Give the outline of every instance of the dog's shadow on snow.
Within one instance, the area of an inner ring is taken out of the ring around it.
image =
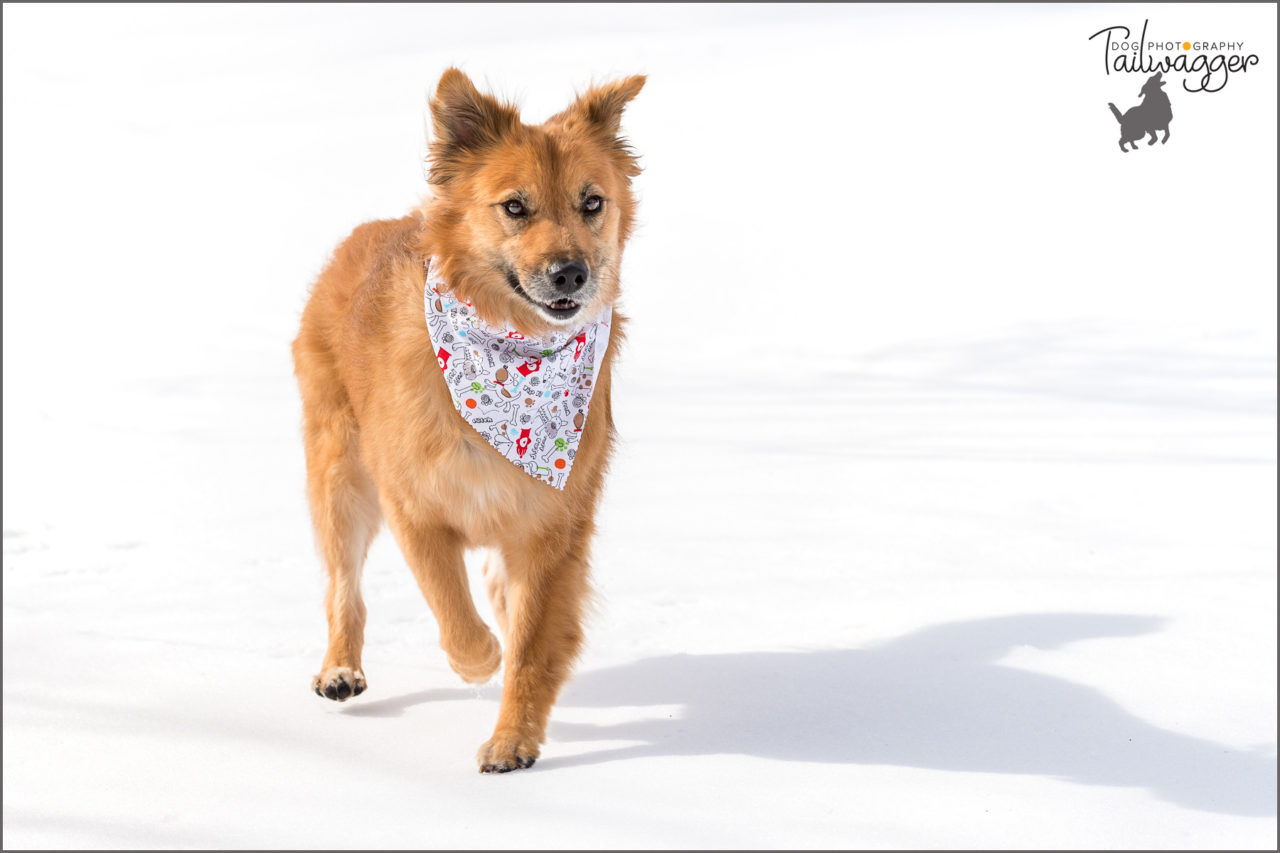
[[[1002,665],[998,662],[1017,647],[1053,648],[1072,641],[1144,635],[1162,624],[1157,618],[1124,615],[1034,614],[943,624],[868,649],[661,656],[622,666],[580,672],[566,688],[557,705],[571,707],[680,706],[680,712],[605,726],[553,721],[549,741],[631,741],[635,744],[569,757],[546,756],[538,764],[544,770],[654,756],[740,754],[794,761],[888,765],[963,771],[1031,774],[1088,784],[1145,788],[1163,799],[1192,809],[1266,817],[1276,813],[1276,762],[1273,751],[1247,751],[1162,729],[1133,715],[1098,690],[1060,678]],[[368,703],[352,712],[388,717],[422,702],[476,696],[471,690],[441,689]],[[1175,668],[1157,677],[1181,678]],[[493,700],[499,691],[489,688],[482,695]]]

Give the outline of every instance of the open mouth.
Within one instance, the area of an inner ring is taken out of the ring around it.
[[[551,301],[538,303],[542,309],[554,317],[559,318],[567,318],[573,316],[581,308],[577,301],[567,298],[561,298]]]
[[[532,298],[522,287],[516,274],[510,270],[506,270],[506,276],[507,280],[512,289],[532,304],[554,319],[567,319],[572,317],[580,310],[581,306],[579,302],[573,299],[563,297],[552,300],[540,300]]]

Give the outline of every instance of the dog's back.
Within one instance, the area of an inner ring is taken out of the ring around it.
[[[386,316],[387,292],[395,287],[397,272],[403,273],[414,267],[423,223],[418,214],[397,219],[371,221],[358,226],[339,246],[315,283],[304,312],[299,336],[294,345],[295,356],[301,347],[321,347],[336,356],[345,348],[349,351],[356,347],[360,336],[377,335]]]

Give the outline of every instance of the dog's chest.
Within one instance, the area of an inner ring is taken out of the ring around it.
[[[430,464],[431,474],[427,482],[434,502],[448,524],[463,532],[471,543],[476,546],[491,545],[523,526],[545,523],[559,515],[564,496],[552,487],[537,480],[499,454],[478,435],[468,433],[460,431],[455,452],[444,454]]]

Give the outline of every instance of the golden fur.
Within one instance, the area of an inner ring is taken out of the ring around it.
[[[552,704],[580,649],[595,510],[613,440],[610,369],[621,342],[624,319],[616,312],[572,474],[562,492],[534,479],[493,450],[455,411],[423,317],[424,259],[436,256],[447,284],[487,322],[538,336],[559,325],[513,287],[512,277],[533,296],[549,288],[544,272],[562,258],[581,258],[591,268],[593,289],[576,319],[590,317],[619,298],[618,267],[634,218],[630,179],[640,171],[633,154],[618,134],[622,110],[645,83],[636,76],[591,89],[541,126],[524,126],[514,108],[478,92],[464,74],[452,68],[442,76],[430,105],[433,122],[430,179],[436,195],[409,217],[362,224],[341,244],[314,287],[292,350],[303,403],[308,495],[319,548],[330,577],[325,601],[330,645],[312,687],[318,694],[342,701],[367,689],[361,659],[365,613],[359,579],[369,544],[385,517],[440,627],[440,642],[450,665],[465,681],[485,682],[505,660],[502,700],[495,732],[477,753],[482,773],[529,767],[538,755]],[[491,548],[484,579],[503,638],[502,645],[479,616],[469,595],[462,552],[471,547]],[[588,192],[603,198],[601,213],[588,216],[580,198]],[[520,198],[527,215],[514,219],[503,205]]]

